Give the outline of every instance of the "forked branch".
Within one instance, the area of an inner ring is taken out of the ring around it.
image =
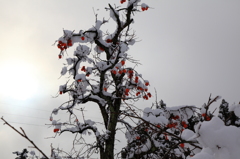
[[[20,130],[21,128],[22,132],[19,131],[5,120],[4,120],[2,116],[1,118],[4,122],[4,124],[8,125],[8,126],[18,133],[20,135],[29,141],[34,147],[35,148],[47,159],[49,159],[45,153],[43,153],[41,149],[39,149],[33,141],[29,139],[24,130],[20,127]]]

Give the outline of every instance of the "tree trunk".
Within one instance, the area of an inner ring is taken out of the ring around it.
[[[108,127],[107,129],[109,132],[109,138],[106,140],[105,145],[105,151],[104,156],[101,155],[101,159],[114,159],[114,149],[115,141],[116,129],[119,113],[121,103],[121,99],[115,99],[115,100],[112,105],[109,106],[110,112],[110,118],[108,123]],[[102,158],[103,156],[105,158]]]

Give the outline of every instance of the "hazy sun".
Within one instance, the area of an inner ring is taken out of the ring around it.
[[[37,84],[38,86],[36,79],[33,74],[32,69],[28,64],[17,62],[19,63],[13,62],[8,62],[10,63],[1,64],[0,66],[0,70],[1,74],[0,81],[1,88],[0,89],[0,93],[2,97],[10,97],[15,99],[24,100],[28,99],[29,98],[35,94],[37,90]]]

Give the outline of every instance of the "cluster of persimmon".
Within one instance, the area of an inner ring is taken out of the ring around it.
[[[185,122],[187,121],[182,121],[181,124],[183,128],[187,128],[188,126],[189,125]],[[173,128],[171,127],[177,128],[175,127],[179,124],[175,123],[173,123],[167,126],[170,128]],[[171,119],[176,120],[180,119],[180,118],[177,114],[176,116],[172,116]],[[182,130],[183,132],[183,129]]]
[[[136,95],[137,96],[138,96],[142,93],[141,92],[145,91],[146,92],[149,90],[147,88],[143,89],[142,87],[138,86],[137,87],[138,92],[137,90]],[[152,97],[152,96],[150,92],[146,93],[145,92],[145,96],[144,94],[143,99],[147,100]],[[139,79],[138,75],[137,77],[136,75],[135,78],[134,82],[137,84]],[[149,86],[149,82],[147,82],[149,81],[145,82],[145,86]],[[128,75],[131,76],[128,78],[132,78],[132,74]]]
[[[82,66],[81,71],[86,72],[87,71],[86,68],[85,66]],[[90,73],[87,72],[86,75],[88,78],[90,74]]]
[[[52,131],[55,133],[59,131],[61,129],[56,128]]]
[[[143,99],[147,100],[152,97],[151,93],[146,91],[148,91],[147,87],[146,89],[141,88],[143,87],[137,86],[136,89],[137,89],[136,96],[139,96],[141,93],[144,94],[143,97]],[[128,88],[126,88],[125,91],[124,97],[127,96],[129,96],[130,89]],[[133,71],[132,70],[128,70],[130,71],[130,76],[129,74],[130,77],[128,78],[132,78],[133,75],[132,74]],[[135,81],[135,82],[138,83],[138,82],[136,82],[137,80],[138,81],[138,76],[135,77]],[[149,82],[145,82],[145,86],[148,86],[149,84]]]
[[[145,91],[146,92],[149,90],[147,88],[143,89],[142,87],[138,86],[137,88],[138,92],[137,90],[136,96],[138,96],[142,93],[141,92]],[[148,94],[144,93],[146,94],[142,97],[146,100],[149,100],[147,99],[152,97],[152,96],[150,92],[146,93]],[[149,82],[147,82],[149,81],[145,82],[145,86],[149,86]],[[136,75],[135,80],[135,82],[138,83],[138,79]]]
[[[128,96],[129,94],[130,89],[128,88],[126,88],[125,91],[125,96]]]
[[[147,95],[145,95],[144,94],[143,99],[148,100],[150,97],[151,99],[151,93],[147,93]]]
[[[178,124],[177,122],[172,122],[174,123],[170,123],[165,126],[168,128],[177,128]],[[188,126],[186,122],[184,121],[182,121],[181,124],[183,128],[187,128]],[[157,124],[156,127],[161,128],[160,124]],[[183,131],[183,130],[184,129],[180,130]]]
[[[86,69],[84,65],[81,69],[81,71],[86,72]]]
[[[180,143],[179,146],[182,148],[184,148],[185,144],[184,146],[184,143]]]
[[[124,70],[119,70],[119,72],[118,73],[120,74],[128,72],[125,70],[127,69],[122,69]]]
[[[177,128],[175,127],[179,124],[176,122],[172,123],[167,124],[167,127],[170,128]]]
[[[69,47],[73,45],[72,42],[72,41],[73,40],[69,39],[68,38],[67,43],[61,42],[63,41],[58,41],[58,45],[57,46],[61,51],[62,53],[62,51],[67,49],[67,47]],[[62,57],[61,53],[60,55],[59,53],[58,58],[61,59]]]
[[[148,86],[149,86],[149,82],[145,82],[145,85]]]
[[[104,48],[103,48],[99,46],[98,45],[98,49],[102,51],[104,51]]]
[[[140,140],[140,136],[136,136],[136,140]]]
[[[108,43],[112,43],[112,39],[106,39],[105,41]],[[104,48],[103,48],[100,46],[98,46],[98,49],[101,51],[105,51]]]
[[[173,121],[165,126],[168,128],[177,128],[178,124],[178,122],[173,122]],[[188,124],[184,121],[182,121],[181,124],[182,128],[187,128],[188,126]],[[180,118],[177,114],[176,116],[171,117],[171,119],[178,120]],[[157,128],[161,128],[161,125],[159,124],[156,125]],[[180,130],[183,131],[183,129]]]
[[[212,120],[210,119],[212,118],[205,113],[203,113],[202,116],[203,118],[204,116],[204,120],[208,121]]]
[[[128,73],[128,78],[131,79],[132,79],[134,71],[133,73],[133,70],[129,70]]]
[[[122,4],[127,1],[125,0],[121,0],[120,3]]]
[[[117,74],[127,73],[127,70],[126,69],[121,69],[119,70],[119,68],[118,67],[116,67],[117,70],[114,69],[114,70],[111,71],[112,74],[116,75]],[[123,60],[120,62],[122,66],[125,65],[125,61]],[[118,70],[118,71],[117,70]]]
[[[177,114],[176,116],[170,117],[175,120],[176,120],[180,118]]]
[[[175,127],[179,124],[176,122],[170,124],[168,124],[167,127],[172,128],[177,128]],[[187,128],[188,126],[189,125],[185,122],[187,121],[181,121],[181,125],[183,128]],[[173,121],[180,119],[180,118],[177,114],[176,116],[172,116],[171,119],[175,120]],[[180,130],[183,131],[183,130],[184,129]]]
[[[58,43],[57,47],[62,51],[67,49],[67,47],[69,47],[73,45],[72,42],[72,41],[73,40],[69,39],[68,38],[67,43],[63,43],[62,41],[58,41]]]
[[[139,77],[137,75],[135,78],[135,83],[138,83]]]
[[[108,43],[112,43],[112,39],[106,39],[107,44]]]
[[[105,51],[104,48],[98,45],[97,46],[97,50],[100,51]],[[112,43],[112,39],[106,39],[106,41],[105,39],[106,43]],[[84,40],[84,37],[82,37],[83,39],[81,40]],[[117,44],[118,44],[118,43],[117,42]]]
[[[148,10],[149,7],[148,6],[140,8],[142,9],[142,11]]]
[[[186,122],[184,121],[182,121],[181,124],[184,128],[187,128],[188,126]]]

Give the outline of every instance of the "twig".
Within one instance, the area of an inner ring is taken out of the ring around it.
[[[3,117],[0,118],[5,122],[4,124],[8,125],[10,127],[19,134],[30,142],[34,147],[35,148],[47,159],[50,159],[46,156],[47,155],[43,153],[42,150],[37,147],[33,141],[29,139],[24,130],[20,127],[20,129],[21,129],[23,133],[22,133],[15,128],[5,120],[4,121]]]

